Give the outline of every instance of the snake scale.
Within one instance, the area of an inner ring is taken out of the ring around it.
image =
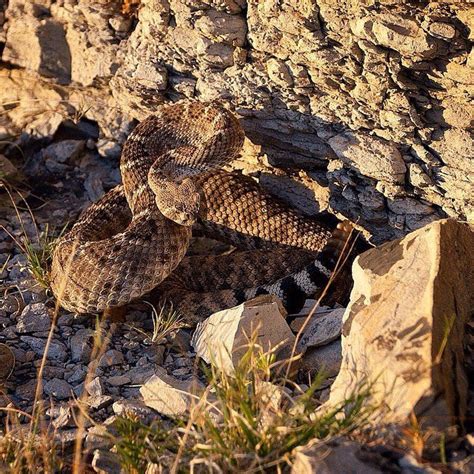
[[[259,294],[272,293],[280,297],[288,308],[297,309],[305,299],[326,285],[335,263],[334,251],[328,246],[334,229],[316,219],[303,216],[263,190],[253,180],[238,173],[226,173],[221,168],[238,156],[244,140],[244,133],[233,114],[220,105],[193,101],[162,105],[157,112],[140,123],[129,136],[123,148],[120,165],[122,183],[86,210],[69,232],[60,239],[54,251],[50,280],[53,292],[61,305],[68,310],[81,313],[96,312],[124,305],[153,291],[172,302],[190,322],[195,322],[217,310],[238,304]],[[186,257],[192,234],[192,228],[198,222],[206,234],[231,243],[240,250],[229,255]]]

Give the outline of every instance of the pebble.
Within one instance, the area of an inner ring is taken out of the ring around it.
[[[99,367],[110,367],[116,365],[121,365],[125,363],[125,360],[123,354],[117,350],[111,349],[104,353],[100,359],[99,363]]]
[[[62,400],[71,397],[72,393],[72,386],[64,380],[56,378],[53,379],[44,384],[44,391],[46,395],[52,396],[58,400]]]
[[[100,396],[104,394],[104,386],[102,381],[99,376],[94,378],[85,384],[85,389],[90,396]]]
[[[90,329],[85,329],[80,329],[70,338],[71,358],[72,362],[79,362],[88,363],[92,352],[92,348],[94,336],[94,332]]]
[[[52,340],[48,352],[47,359],[51,359],[55,360],[64,361],[67,359],[67,349],[65,345],[61,342]],[[38,355],[42,356],[44,352],[46,344],[46,340],[30,336],[21,336],[20,339],[24,342]]]
[[[119,400],[113,403],[112,408],[115,414],[115,415],[124,417],[132,415],[138,418],[145,423],[150,421],[158,417],[157,413],[152,409],[148,407],[142,402],[138,400],[127,400]]]
[[[116,376],[108,377],[107,382],[110,384],[114,386],[121,386],[130,383],[131,381],[130,377],[126,375],[118,375]]]
[[[88,398],[87,403],[90,407],[96,410],[100,410],[112,404],[113,403],[113,399],[111,396],[107,395],[101,395],[97,396],[92,396]]]

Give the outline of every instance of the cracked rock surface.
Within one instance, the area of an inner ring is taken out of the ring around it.
[[[52,136],[65,116],[80,116],[97,122],[100,130],[99,152],[116,158],[130,129],[163,102],[188,98],[222,101],[237,112],[248,138],[242,157],[232,165],[260,178],[262,184],[308,213],[317,212],[311,201],[323,195],[322,208],[356,221],[378,243],[397,237],[442,217],[451,216],[470,220],[473,215],[473,134],[474,119],[473,90],[473,6],[466,2],[449,2],[293,0],[278,2],[255,0],[195,1],[181,0],[140,0],[134,17],[121,11],[119,2],[18,0],[0,3],[3,47],[0,81],[0,136],[15,136],[20,130],[38,136]]]

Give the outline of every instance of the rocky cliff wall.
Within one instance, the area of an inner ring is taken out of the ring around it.
[[[87,118],[98,122],[101,132],[97,147],[102,154],[119,156],[120,146],[133,125],[165,101],[194,97],[225,102],[239,115],[248,138],[241,159],[232,166],[258,177],[262,185],[311,214],[325,209],[356,221],[378,242],[398,236],[445,215],[473,219],[474,54],[470,48],[474,33],[474,6],[463,2],[442,2],[391,0],[128,0],[123,2],[108,0],[0,0],[2,67],[0,74],[0,136],[17,135],[21,130],[35,136],[52,135],[62,120]]]

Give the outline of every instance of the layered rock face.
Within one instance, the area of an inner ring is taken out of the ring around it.
[[[1,14],[4,67],[0,79],[1,135],[13,135],[23,130],[34,135],[50,135],[64,117],[95,119],[101,128],[99,151],[116,156],[135,119],[140,121],[165,101],[196,97],[205,100],[220,100],[233,108],[240,117],[248,138],[241,158],[233,167],[255,174],[263,185],[309,214],[326,209],[354,220],[372,235],[375,244],[398,236],[446,215],[472,219],[473,197],[474,56],[469,47],[474,34],[474,9],[465,2],[334,0],[149,0],[134,1],[44,0],[10,0]]]

